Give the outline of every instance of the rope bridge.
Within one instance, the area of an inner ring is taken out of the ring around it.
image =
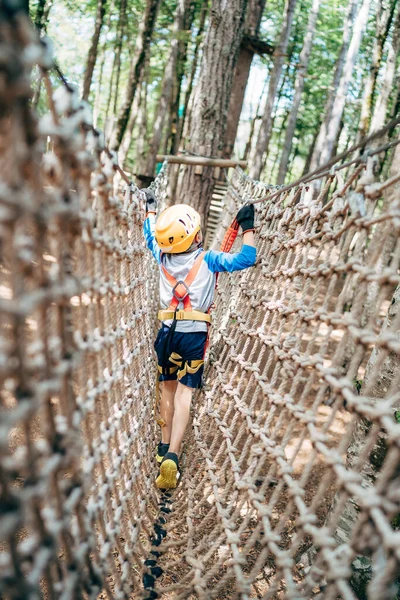
[[[1,88],[0,107],[1,334],[0,367],[2,382],[0,425],[0,596],[9,599],[174,598],[354,599],[358,597],[353,572],[356,565],[367,573],[369,598],[395,598],[400,562],[400,516],[399,273],[400,243],[399,146],[385,138],[383,151],[375,144],[366,152],[308,181],[279,190],[248,179],[239,169],[233,173],[225,199],[224,218],[213,242],[217,248],[240,202],[267,199],[257,205],[257,265],[247,272],[220,276],[205,389],[193,399],[193,423],[185,439],[182,480],[176,491],[160,495],[155,486],[154,450],[160,433],[152,417],[154,394],[153,342],[157,304],[157,274],[142,241],[143,192],[114,178],[116,168],[73,90],[62,86],[53,93],[48,69],[51,64],[47,46],[39,45],[23,16],[1,24],[1,68],[6,86]],[[39,63],[48,93],[50,112],[38,119],[30,105],[29,71]],[[154,183],[158,197],[167,203],[168,165]],[[392,171],[386,174],[383,156],[393,152]]]

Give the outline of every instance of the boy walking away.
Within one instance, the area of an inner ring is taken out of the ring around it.
[[[161,213],[156,221],[157,201],[152,191],[145,188],[147,213],[144,225],[144,232],[146,243],[160,267],[160,302],[162,308],[157,315],[162,324],[154,344],[158,359],[159,379],[162,383],[160,409],[162,420],[162,438],[158,446],[156,459],[160,466],[160,473],[156,480],[157,487],[161,489],[175,488],[179,475],[179,455],[184,434],[189,420],[192,391],[201,386],[208,332],[211,321],[209,313],[213,300],[217,273],[224,271],[232,272],[253,266],[257,257],[254,239],[254,205],[247,205],[240,209],[236,218],[243,231],[243,244],[240,252],[235,254],[203,250],[200,216],[190,205],[180,204],[169,207]]]

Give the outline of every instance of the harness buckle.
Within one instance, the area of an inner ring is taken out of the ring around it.
[[[189,286],[183,280],[179,280],[174,286],[172,289],[172,293],[176,300],[181,301],[183,301],[189,294]],[[177,289],[180,285],[184,285],[185,291],[184,295],[180,294]]]

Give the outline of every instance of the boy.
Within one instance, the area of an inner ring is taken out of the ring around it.
[[[160,266],[160,303],[163,308],[158,316],[162,324],[154,345],[158,357],[159,381],[163,381],[160,406],[162,421],[162,438],[158,446],[156,459],[160,466],[160,473],[156,480],[157,487],[161,489],[176,488],[179,472],[178,458],[184,434],[189,420],[192,392],[201,385],[208,331],[211,319],[208,313],[213,301],[217,272],[242,270],[255,264],[256,252],[254,237],[254,205],[246,205],[238,211],[237,220],[243,231],[243,243],[241,251],[236,254],[203,250],[200,215],[187,204],[174,205],[163,211],[156,222],[157,201],[152,191],[146,188],[146,218],[144,224],[144,234],[147,245]]]

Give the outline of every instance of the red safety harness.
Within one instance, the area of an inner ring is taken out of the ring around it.
[[[168,311],[176,311],[181,301],[183,304],[183,312],[202,312],[193,310],[190,298],[190,288],[198,274],[202,264],[205,254],[204,250],[196,258],[192,267],[184,280],[178,280],[170,274],[161,261],[161,268],[168,282],[172,288],[172,298],[169,307],[164,311],[160,311],[159,314]],[[236,217],[226,232],[220,248],[222,252],[230,252],[238,234],[239,226]],[[194,315],[188,315],[188,320],[200,320],[189,318]],[[165,317],[159,320],[167,320]],[[208,318],[203,320],[209,321]]]
[[[190,287],[197,276],[203,261],[205,254],[203,250],[195,260],[192,267],[184,280],[176,280],[167,270],[162,263],[161,266],[164,274],[172,288],[173,297],[167,310],[176,310],[180,302],[183,302],[184,311],[193,311],[189,293]]]

